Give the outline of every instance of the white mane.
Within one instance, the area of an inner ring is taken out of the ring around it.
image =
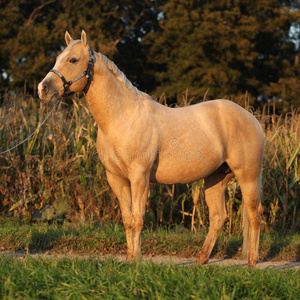
[[[141,99],[146,99],[153,100],[153,98],[147,94],[139,90],[129,81],[124,73],[109,59],[104,55],[99,52],[95,54],[97,54],[105,64],[112,72],[117,79],[124,84]]]

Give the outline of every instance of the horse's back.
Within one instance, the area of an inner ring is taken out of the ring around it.
[[[160,105],[161,112],[156,113],[156,121],[163,137],[162,144],[172,138],[188,137],[193,140],[197,140],[197,137],[204,136],[213,144],[217,146],[227,147],[229,143],[232,143],[236,140],[242,138],[246,144],[258,140],[263,143],[263,131],[257,119],[249,112],[240,106],[231,101],[219,99],[179,108],[170,108]],[[203,142],[203,140],[198,142]]]

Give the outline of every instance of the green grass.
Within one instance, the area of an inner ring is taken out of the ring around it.
[[[34,259],[28,256],[24,261],[20,261],[15,258],[0,256],[0,294],[3,299],[243,299],[300,299],[300,271],[284,270],[250,270],[246,268],[238,267],[229,268],[194,266],[185,267],[172,265],[157,265],[150,262],[138,262],[133,264],[121,263],[111,259],[102,261],[94,258],[84,259]]]
[[[7,218],[0,220],[0,251],[40,253],[47,251],[51,253],[58,253],[97,254],[101,253],[126,254],[126,239],[123,226],[112,223],[108,225],[102,224],[98,222],[94,223],[70,223],[56,224],[40,223],[28,224],[14,218]],[[178,226],[171,229],[165,229],[161,228],[154,230],[145,228],[142,233],[142,253],[145,255],[174,255],[188,257],[195,257],[199,252],[206,236],[206,232],[193,233],[182,227]],[[266,233],[262,233],[260,247],[260,259],[289,260],[291,261],[300,260],[300,234],[295,234],[292,235],[284,234],[271,235]],[[240,250],[242,243],[242,237],[221,233],[212,254],[216,258],[222,257],[241,258]]]

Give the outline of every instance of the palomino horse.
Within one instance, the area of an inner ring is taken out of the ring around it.
[[[119,200],[127,241],[127,261],[141,257],[141,234],[150,182],[166,184],[186,183],[205,178],[205,197],[209,209],[210,229],[196,262],[207,263],[216,240],[226,218],[225,199],[225,190],[228,182],[234,175],[238,179],[243,195],[243,232],[244,236],[243,251],[247,257],[250,268],[257,263],[259,256],[258,250],[259,246],[260,216],[262,211],[260,202],[261,174],[264,146],[263,132],[258,122],[253,115],[232,102],[224,100],[215,100],[180,108],[169,108],[158,103],[145,93],[137,90],[113,62],[100,53],[95,53],[89,46],[85,32],[82,31],[81,40],[73,40],[67,31],[65,35],[67,47],[57,58],[55,65],[38,86],[39,98],[49,101],[72,92],[84,91],[91,111],[98,125],[98,133],[96,145],[99,156],[106,170],[108,182]]]

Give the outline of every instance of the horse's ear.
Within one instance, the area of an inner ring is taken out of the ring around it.
[[[88,44],[87,35],[86,37],[86,33],[83,29],[81,35],[81,39],[83,46],[88,47],[89,45]]]
[[[67,45],[69,45],[73,40],[71,36],[68,32],[67,30],[65,33],[65,40]]]

